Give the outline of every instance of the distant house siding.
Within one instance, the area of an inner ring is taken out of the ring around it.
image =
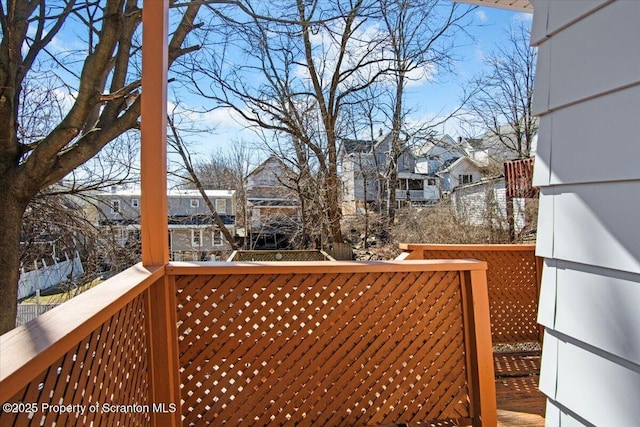
[[[504,229],[508,228],[507,216],[505,183],[504,178],[499,178],[470,185],[458,187],[451,193],[451,202],[455,212],[461,222],[472,225],[500,227]],[[522,231],[525,226],[525,199],[514,199],[513,203],[514,207],[514,223],[516,232]]]
[[[607,426],[636,426],[640,417],[640,261],[640,169],[637,164],[640,158],[640,50],[637,43],[640,38],[640,1],[553,1],[531,0],[535,10],[531,41],[539,46],[534,109],[541,117],[533,185],[541,187],[538,231],[537,254],[545,259],[538,321],[546,327],[544,343],[540,388],[548,397],[546,422],[548,426],[588,425]]]

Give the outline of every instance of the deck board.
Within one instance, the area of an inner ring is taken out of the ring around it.
[[[498,415],[498,427],[540,427],[544,426],[544,419],[546,399],[543,393],[538,390],[538,386],[540,366],[540,352],[520,352],[516,353],[494,353]]]

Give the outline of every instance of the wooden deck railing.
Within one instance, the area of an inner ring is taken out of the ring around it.
[[[537,321],[537,314],[543,259],[535,256],[535,245],[530,244],[482,245],[468,245],[400,244],[403,253],[397,259],[474,259],[486,261],[488,265],[487,276],[492,332],[492,340],[494,344],[505,344],[529,342],[542,342],[542,330]]]
[[[456,419],[477,426],[496,426],[496,409],[485,271],[486,263],[474,261],[395,261],[367,263],[342,262],[280,263],[223,263],[213,266],[177,263],[150,271],[138,265],[0,338],[0,400],[9,404],[0,416],[0,425],[89,425],[92,421],[101,425],[239,425],[360,425],[409,423],[418,421]]]

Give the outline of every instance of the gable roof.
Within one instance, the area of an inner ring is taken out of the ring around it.
[[[352,139],[342,139],[342,145],[341,149],[346,155],[354,153],[365,153],[370,152],[373,145],[373,141],[360,140]]]
[[[412,153],[417,157],[428,158],[434,156],[439,157],[446,153],[450,153],[456,157],[456,158],[465,153],[464,151],[458,142],[448,134],[443,134],[441,135],[435,135],[430,137],[428,141],[422,144],[413,146],[411,149]]]
[[[274,155],[271,155],[262,163],[250,172],[245,178],[247,178],[253,175],[257,174],[261,172],[266,168],[269,163],[277,163],[283,170],[283,171],[287,172],[290,170],[283,161]]]
[[[464,156],[455,159],[451,159],[444,164],[436,173],[438,175],[444,174],[449,172],[457,166],[463,162],[466,162],[480,171],[481,167],[468,157]]]

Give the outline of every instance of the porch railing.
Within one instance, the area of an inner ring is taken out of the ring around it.
[[[493,344],[507,344],[529,342],[542,342],[542,329],[537,322],[537,314],[543,259],[535,256],[535,244],[478,245],[400,244],[403,253],[397,259],[474,259],[486,261],[488,265],[487,276]]]
[[[485,271],[487,263],[474,261],[395,261],[360,263],[351,262],[221,263],[214,265],[177,263],[151,270],[136,266],[0,338],[0,400],[9,404],[0,416],[0,425],[87,424],[97,420],[102,425],[175,425],[226,424],[359,425],[412,423],[417,421],[456,419],[476,425],[496,426],[496,409]]]

